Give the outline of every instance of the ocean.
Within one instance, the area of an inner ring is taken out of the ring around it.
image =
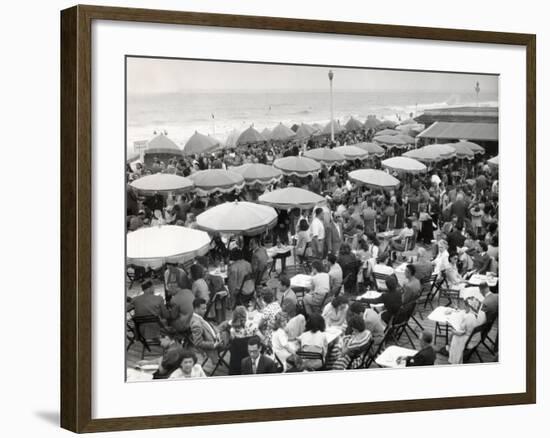
[[[330,119],[330,98],[328,92],[258,92],[212,92],[170,93],[127,96],[127,149],[132,151],[134,141],[151,139],[155,131],[163,131],[182,148],[194,131],[213,136],[223,141],[234,128],[241,131],[252,125],[260,132],[265,128],[274,128],[280,121],[289,127],[296,123],[319,123],[326,124]],[[380,119],[404,119],[421,114],[424,109],[453,106],[476,105],[476,96],[472,89],[472,93],[464,93],[373,91],[347,92],[335,91],[333,95],[334,103],[334,117],[343,124],[352,116],[364,122],[368,115],[375,115]],[[479,104],[485,106],[498,106],[498,93],[481,92],[479,96]]]

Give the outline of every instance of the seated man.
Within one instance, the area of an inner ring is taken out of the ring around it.
[[[409,308],[415,303],[420,296],[422,287],[419,280],[415,277],[416,271],[414,265],[408,264],[405,270],[405,274],[406,280],[402,288],[403,290],[402,297],[403,305]]]
[[[261,246],[256,238],[250,239],[251,260],[251,264],[252,272],[254,276],[256,285],[261,284],[265,284],[267,281],[269,276],[268,275],[267,269],[270,258],[265,248]]]
[[[337,295],[340,291],[342,286],[343,280],[343,272],[341,266],[337,262],[337,257],[332,253],[328,255],[329,269],[328,273],[330,278],[330,293]]]
[[[408,217],[405,221],[405,227],[400,232],[398,236],[393,237],[390,243],[390,248],[394,251],[407,251],[406,245],[407,241],[411,239],[414,235],[414,231],[412,226],[412,222]]]
[[[498,314],[498,310],[499,304],[498,295],[491,292],[489,287],[486,282],[482,282],[479,286],[480,293],[484,296],[481,309],[485,314],[488,321],[494,321]]]
[[[386,280],[387,291],[382,293],[378,298],[372,298],[368,299],[364,298],[359,299],[361,302],[365,302],[369,304],[384,304],[385,311],[380,315],[385,324],[387,324],[391,321],[394,316],[398,314],[402,304],[402,296],[400,291],[398,288],[398,281],[394,274],[390,275]]]
[[[430,278],[433,271],[433,266],[429,258],[429,256],[425,248],[419,246],[417,254],[417,261],[413,265],[415,269],[415,275],[418,280],[422,282]]]
[[[193,345],[199,350],[204,353],[215,363],[217,359],[217,350],[221,348],[223,344],[220,340],[217,330],[209,322],[204,319],[207,305],[205,300],[201,298],[196,298],[193,302],[194,311],[190,322],[191,338]]]
[[[143,293],[134,298],[128,308],[128,310],[134,310],[134,317],[155,316],[159,318],[159,320],[166,319],[169,315],[162,296],[154,294],[154,288],[151,280],[146,280],[141,286]],[[141,335],[146,339],[156,338],[159,336],[160,326],[158,323],[147,323],[140,326]]]
[[[326,305],[323,310],[322,315],[324,319],[327,327],[336,326],[345,329],[347,324],[348,301],[347,297],[341,295],[333,298],[331,302]]]
[[[280,291],[282,294],[281,301],[281,309],[291,318],[296,315],[297,299],[296,293],[292,289],[290,286],[290,279],[286,275],[282,275],[279,277],[280,287]]]
[[[227,281],[231,302],[231,308],[235,302],[236,297],[241,288],[244,295],[251,295],[255,289],[255,284],[254,280],[244,281],[246,277],[252,274],[252,267],[250,263],[244,259],[242,250],[238,248],[233,248],[230,253],[230,262],[227,273]]]
[[[420,341],[421,345],[421,349],[413,356],[401,356],[397,358],[397,364],[402,363],[404,360],[407,367],[414,366],[423,366],[434,365],[436,353],[432,345],[432,340],[433,338],[431,333],[427,331],[423,331],[421,337]]]
[[[248,374],[262,374],[277,373],[277,368],[275,362],[264,354],[261,354],[261,343],[259,337],[253,335],[248,341],[248,357],[243,358],[241,364],[241,374],[245,375]]]
[[[139,366],[154,364],[158,364],[159,366],[158,370],[153,375],[153,379],[167,379],[181,364],[184,351],[182,346],[177,339],[177,333],[174,328],[169,327],[161,330],[160,339],[160,344],[164,351],[162,356],[158,358],[150,360],[142,360],[138,362]]]
[[[170,325],[181,335],[187,331],[188,331],[193,313],[193,302],[195,298],[191,290],[189,289],[180,289],[172,298],[171,302],[170,315],[171,321]]]
[[[324,272],[324,268],[322,262],[315,260],[312,264],[312,290],[304,296],[304,306],[307,314],[310,315],[314,313],[321,313],[321,306],[322,306],[326,296],[330,290],[330,278],[328,273]]]

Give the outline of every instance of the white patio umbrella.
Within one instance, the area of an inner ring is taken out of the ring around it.
[[[360,170],[353,171],[348,174],[349,179],[359,184],[380,189],[390,189],[398,187],[400,183],[399,180],[386,172],[381,170],[371,169],[362,169]]]
[[[238,173],[243,176],[246,185],[252,185],[257,184],[265,185],[272,184],[281,180],[282,176],[282,172],[278,169],[272,166],[259,163],[248,163],[240,166],[228,168],[230,171]]]
[[[347,160],[354,160],[358,159],[360,160],[368,158],[368,152],[361,148],[354,146],[340,146],[333,149],[333,150],[338,152],[342,154]]]
[[[488,160],[487,159],[487,164],[492,167],[498,168],[499,166],[499,157],[498,155],[494,157]]]
[[[316,149],[311,149],[304,152],[304,157],[310,158],[320,163],[330,167],[330,166],[335,165],[344,164],[347,158],[339,152],[334,149],[324,148],[318,148]]]
[[[207,169],[190,175],[189,178],[195,183],[195,191],[200,195],[207,195],[215,192],[228,193],[236,189],[240,189],[244,187],[244,177],[238,173],[221,169]]]
[[[172,174],[168,174],[156,173],[158,174],[147,175],[133,181],[130,185],[143,194],[168,193],[182,193],[190,191],[193,189],[194,185],[193,181],[188,178]]]
[[[244,201],[236,201],[234,202],[228,202],[213,207],[198,215],[196,219],[198,228],[211,232],[217,232],[227,234],[247,235],[248,236],[257,235],[271,228],[276,224],[278,217],[277,213],[273,207]]]
[[[288,188],[278,189],[271,192],[265,193],[259,197],[258,201],[263,204],[269,205],[279,209],[289,209],[294,208],[309,209],[325,200],[323,197],[313,192],[297,187],[286,187]]]
[[[310,158],[304,157],[290,156],[277,159],[274,161],[273,166],[281,170],[284,175],[303,177],[317,175],[321,169],[321,165],[316,161]]]
[[[141,228],[127,234],[127,263],[148,268],[157,269],[167,262],[174,263],[182,263],[198,256],[206,254],[209,249],[211,239],[208,233],[199,230],[173,225],[164,225]]]
[[[427,167],[420,162],[414,159],[401,156],[393,157],[382,161],[381,163],[382,167],[392,170],[399,173],[403,173],[416,174],[423,173],[427,171]]]

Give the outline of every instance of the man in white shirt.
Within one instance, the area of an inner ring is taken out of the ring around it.
[[[341,266],[337,262],[336,255],[332,254],[332,253],[328,255],[328,260],[330,268],[329,268],[330,290],[331,293],[336,294],[340,291],[342,285],[343,279],[343,272]]]
[[[312,280],[311,278],[312,287],[311,291],[304,295],[304,306],[307,314],[320,313],[326,297],[330,290],[330,277],[328,273],[324,272],[324,268],[322,262],[315,260],[312,264]]]
[[[312,221],[310,228],[311,235],[313,256],[316,258],[323,258],[324,247],[325,231],[323,221],[324,210],[319,207],[315,209],[315,217]]]
[[[449,259],[448,244],[446,240],[439,240],[438,243],[438,254],[432,262],[434,266],[434,273],[440,274],[448,269],[450,265]]]

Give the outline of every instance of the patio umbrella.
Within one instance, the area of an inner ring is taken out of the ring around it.
[[[364,124],[364,128],[367,129],[375,129],[379,126],[381,122],[374,116],[368,116],[367,119]]]
[[[334,149],[324,148],[318,148],[316,149],[311,149],[304,152],[304,157],[312,159],[318,162],[327,166],[338,165],[344,164],[346,158],[339,152]]]
[[[182,156],[183,154],[181,150],[174,141],[169,138],[164,134],[157,134],[153,139],[148,142],[147,148],[144,153],[146,155],[169,155]]]
[[[199,133],[196,131],[189,139],[186,143],[183,149],[183,153],[186,155],[200,154],[212,151],[212,150],[216,149],[220,142],[213,138]]]
[[[181,193],[193,190],[194,185],[193,181],[188,178],[172,174],[156,173],[158,174],[147,175],[133,181],[130,185],[140,192],[144,194],[167,193],[171,192],[176,193]]]
[[[310,137],[315,133],[319,130],[318,129],[310,125],[309,125],[302,123],[297,129],[295,136],[296,139],[305,139]]]
[[[292,175],[300,177],[311,176],[318,174],[321,169],[321,165],[316,161],[310,158],[304,157],[289,156],[277,159],[274,161],[273,166],[281,170],[284,175]]]
[[[275,190],[271,192],[265,193],[259,197],[258,201],[263,204],[269,205],[278,209],[289,209],[294,208],[309,209],[314,207],[324,200],[323,197],[313,192],[297,187],[288,187],[281,189]]]
[[[262,130],[261,134],[265,140],[269,140],[271,135],[271,130],[267,127]]]
[[[272,130],[270,138],[272,140],[280,140],[282,141],[287,140],[295,136],[295,132],[293,131],[289,128],[281,123],[280,123]]]
[[[390,149],[394,147],[400,148],[404,148],[405,147],[407,143],[397,135],[382,135],[378,136],[375,136],[373,140],[378,143],[383,145]]]
[[[353,146],[358,147],[364,150],[370,155],[374,155],[378,157],[381,157],[385,155],[385,149],[383,148],[379,145],[375,143],[367,142],[364,142],[353,145]]]
[[[499,157],[498,155],[494,157],[488,160],[487,159],[487,164],[492,167],[498,168],[499,166]]]
[[[210,169],[199,171],[189,176],[189,178],[195,183],[195,192],[202,196],[215,192],[227,193],[237,189],[241,189],[244,185],[244,178],[238,173],[226,170],[218,169]]]
[[[246,185],[251,185],[257,184],[265,185],[272,184],[281,180],[282,174],[280,170],[275,168],[272,166],[259,163],[252,164],[244,164],[240,166],[229,168],[230,171],[238,173],[243,176]]]
[[[474,152],[467,145],[463,143],[458,142],[456,143],[449,143],[448,145],[454,148],[456,152],[456,157],[460,159],[465,159],[472,160],[474,157]]]
[[[483,154],[485,153],[485,149],[481,146],[473,142],[468,141],[464,140],[459,140],[458,144],[462,144],[470,148],[476,155],[479,154]]]
[[[395,137],[397,137],[401,139],[407,144],[415,144],[415,140],[412,136],[405,134],[399,134]]]
[[[382,161],[381,163],[383,168],[386,168],[395,171],[399,173],[407,173],[414,174],[423,173],[427,171],[427,167],[423,164],[415,159],[400,156],[398,157],[393,157]]]
[[[360,131],[364,129],[364,127],[362,123],[356,119],[352,117],[346,122],[345,126],[346,130],[351,131]]]
[[[334,127],[334,134],[336,134],[342,131],[342,128],[339,122],[340,121],[334,121],[330,122],[322,129],[321,133],[324,135],[331,134],[331,123]]]
[[[389,135],[396,135],[400,134],[400,132],[394,129],[383,129],[379,131],[378,131],[374,134],[376,138],[378,136]]]
[[[265,141],[264,137],[251,125],[250,127],[241,133],[237,140],[236,145],[243,145],[256,143]]]
[[[451,158],[456,156],[456,150],[452,147],[446,144],[432,144],[416,149],[414,149],[403,154],[403,156],[416,159],[416,160],[429,163],[436,162]]]
[[[342,154],[347,160],[354,160],[358,159],[361,160],[367,158],[368,154],[364,149],[353,146],[341,146],[333,148],[333,150],[338,152]]]
[[[389,120],[382,120],[378,126],[379,129],[394,129],[397,125],[397,123],[393,121]]]
[[[182,263],[198,256],[206,254],[209,250],[211,238],[206,232],[194,229],[172,225],[165,225],[161,226],[144,227],[127,234],[126,242],[127,256],[127,263],[156,269],[168,262],[175,263]]]
[[[213,207],[198,215],[196,219],[198,228],[211,232],[217,232],[227,234],[231,234],[246,235],[250,236],[259,234],[271,228],[276,224],[278,217],[277,213],[274,208],[256,203],[234,201],[236,202],[228,202]]]
[[[423,124],[416,123],[414,124],[409,124],[396,126],[395,129],[403,133],[411,133],[416,135],[425,129],[425,125]]]
[[[364,185],[375,188],[385,189],[389,189],[399,187],[400,181],[396,178],[386,172],[381,170],[371,169],[362,169],[360,170],[353,171],[348,174],[349,179],[359,184]]]

